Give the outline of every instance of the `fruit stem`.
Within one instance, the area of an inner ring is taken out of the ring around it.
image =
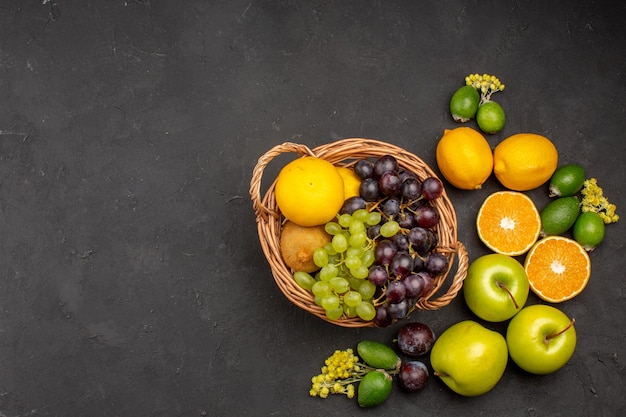
[[[570,323],[565,328],[560,331],[556,333],[552,333],[552,334],[546,336],[545,339],[546,343],[553,338],[558,336],[564,333],[568,330],[574,325],[575,321],[575,319],[572,319]]]
[[[496,284],[499,288],[504,289],[508,294],[512,300],[516,310],[519,309],[519,306],[514,297],[510,291],[505,285],[498,281]]]
[[[446,377],[449,375],[445,373],[437,372],[436,371],[432,374],[439,377]]]

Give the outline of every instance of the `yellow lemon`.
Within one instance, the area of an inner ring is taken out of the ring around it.
[[[442,137],[438,143],[436,151],[436,158],[439,169],[445,178],[455,187],[466,190],[480,189],[482,185],[489,177],[493,168],[493,156],[490,145],[482,134],[476,130],[469,127],[458,127],[450,130],[446,128]]]
[[[361,180],[356,174],[353,169],[345,167],[337,167],[338,172],[342,176],[344,183],[344,198],[347,199],[351,197],[358,196],[360,195],[359,189],[360,189]]]
[[[496,177],[506,188],[517,191],[525,191],[537,188],[547,182],[555,172],[558,162],[558,152],[553,143],[546,137],[531,133],[519,133],[506,138],[494,148],[494,173]]]
[[[333,219],[342,207],[344,200],[344,188],[343,179],[334,165],[323,159],[311,156],[305,156],[289,163],[282,168],[276,180],[275,189],[276,202],[281,212],[285,217],[298,225],[307,227],[321,225]]]

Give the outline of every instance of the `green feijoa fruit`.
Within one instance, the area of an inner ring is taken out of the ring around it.
[[[557,197],[572,196],[582,189],[586,176],[584,168],[577,164],[569,164],[558,168],[553,175],[549,184],[549,197]]]
[[[361,359],[368,365],[374,368],[389,370],[394,370],[399,368],[401,364],[401,359],[391,347],[379,342],[367,340],[363,340],[357,344],[357,352]]]
[[[359,406],[364,407],[372,407],[383,403],[390,395],[392,388],[392,376],[383,370],[374,370],[366,374],[358,384],[357,398]]]
[[[472,86],[465,85],[467,86],[460,87],[453,95],[450,101],[450,111],[453,117],[456,122],[466,122],[475,117],[478,107],[480,99],[478,91]]]
[[[544,236],[557,235],[562,235],[573,226],[580,212],[580,207],[578,198],[575,196],[569,196],[567,197],[560,197],[552,201],[541,211],[540,215],[542,226],[541,234]]]
[[[478,107],[476,115],[476,121],[480,129],[487,134],[495,134],[504,128],[505,122],[505,113],[502,107],[496,102],[492,101],[488,101]]]
[[[573,227],[573,236],[576,241],[588,251],[592,251],[594,249],[600,244],[604,237],[605,231],[605,223],[598,213],[594,212],[583,212],[578,217]]]

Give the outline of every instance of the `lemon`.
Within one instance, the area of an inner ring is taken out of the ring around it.
[[[562,196],[572,196],[582,189],[586,176],[584,168],[582,166],[575,164],[569,164],[558,168],[553,175],[550,181],[549,188],[549,197]]]
[[[494,148],[494,174],[503,186],[509,189],[517,191],[525,191],[537,188],[548,181],[555,172],[558,162],[558,152],[553,143],[546,137],[532,133],[519,133],[506,138]]]
[[[505,114],[503,108],[496,102],[492,101],[488,101],[478,107],[476,115],[476,121],[480,129],[484,132],[490,134],[495,134],[504,128],[505,122]]]
[[[467,86],[460,87],[453,95],[450,101],[450,111],[453,117],[456,122],[466,122],[473,118],[477,112],[480,99],[480,96],[477,90],[472,86],[465,85]]]
[[[541,211],[540,215],[542,227],[541,232],[542,236],[561,235],[570,229],[576,221],[580,212],[580,204],[577,196],[569,196],[567,197],[560,197],[552,201]]]
[[[344,198],[347,199],[355,196],[359,196],[359,192],[361,181],[360,177],[358,177],[354,170],[346,167],[337,167],[338,172],[342,176],[344,183]]]
[[[479,189],[491,174],[493,167],[493,157],[490,145],[482,134],[476,130],[469,127],[458,127],[454,129],[446,129],[436,148],[436,158],[438,166],[442,174],[451,184],[460,189],[471,190]]]
[[[392,378],[388,373],[383,370],[374,370],[366,374],[359,383],[358,387],[357,398],[359,406],[364,407],[372,407],[383,403],[390,395],[392,388]]]
[[[573,228],[573,237],[586,251],[591,251],[601,243],[604,237],[605,229],[605,223],[598,213],[594,212],[582,212],[576,221]]]
[[[402,361],[392,348],[382,343],[368,340],[363,340],[357,344],[357,352],[366,364],[374,368],[389,370],[399,369]]]
[[[327,161],[317,157],[305,156],[289,163],[283,167],[277,177],[275,185],[275,192],[276,202],[282,214],[289,220],[301,226],[315,226],[323,224],[335,218],[344,203],[344,186],[343,179],[334,165]]]

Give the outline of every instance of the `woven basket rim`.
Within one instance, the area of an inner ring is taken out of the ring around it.
[[[347,138],[324,144],[311,149],[305,145],[292,142],[287,142],[274,146],[259,158],[252,175],[249,190],[256,218],[258,235],[262,250],[270,266],[275,282],[285,297],[295,305],[328,322],[344,327],[372,327],[374,323],[364,321],[359,318],[346,318],[338,320],[331,320],[327,318],[322,307],[315,304],[313,294],[299,286],[293,278],[293,272],[285,264],[280,254],[280,232],[285,219],[281,214],[277,205],[274,193],[276,179],[273,180],[262,197],[261,192],[261,185],[264,169],[276,157],[285,153],[296,153],[299,157],[315,156],[326,160],[338,166],[351,166],[362,158],[376,158],[390,153],[398,160],[400,167],[412,171],[421,179],[431,176],[439,178],[437,174],[419,157],[400,147],[377,139],[359,138]],[[433,288],[427,296],[419,299],[413,308],[423,310],[437,310],[449,304],[457,295],[461,288],[466,275],[469,262],[466,248],[457,238],[458,223],[455,210],[444,188],[443,195],[433,202],[440,215],[440,221],[437,227],[439,242],[437,251],[443,253],[449,260],[449,270],[433,279]],[[447,279],[456,261],[457,270],[452,279]]]

